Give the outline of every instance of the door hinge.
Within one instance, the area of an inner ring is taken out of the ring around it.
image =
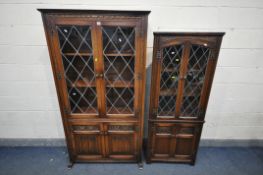
[[[199,133],[200,132],[200,128],[198,127],[196,128],[195,129],[195,133]]]
[[[54,29],[52,27],[51,29],[51,34],[52,38],[54,34]]]
[[[59,73],[57,73],[57,77],[59,81],[60,80],[62,79],[62,75],[59,71]]]
[[[216,49],[211,49],[209,57],[211,59],[216,59],[217,58],[217,54]]]
[[[55,69],[57,70],[58,69],[58,65],[56,57],[54,60]]]
[[[135,131],[138,132],[139,132],[140,129],[138,125],[135,126]]]
[[[161,60],[161,51],[159,49],[156,53],[156,58],[159,63]]]
[[[142,80],[142,74],[141,73],[137,73],[135,77],[137,80]]]
[[[144,35],[144,31],[142,30],[140,33],[142,38]]]
[[[65,114],[69,114],[69,110],[66,108],[64,108],[64,112]]]
[[[205,110],[203,109],[199,109],[198,114],[199,119],[200,118],[204,117],[205,113]]]
[[[158,108],[153,108],[152,113],[154,116],[157,116]]]
[[[140,113],[138,112],[140,111],[135,111],[135,117],[138,118]]]
[[[156,131],[156,126],[154,124],[150,124],[152,125],[151,128],[151,133],[157,132]]]

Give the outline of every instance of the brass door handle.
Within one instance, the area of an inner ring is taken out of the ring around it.
[[[101,131],[101,135],[107,135],[109,133],[106,131]]]
[[[181,76],[180,78],[181,80],[185,80],[187,78],[186,74],[185,76]]]
[[[103,78],[104,76],[104,74],[102,73],[99,73],[95,74],[95,77],[98,78]]]

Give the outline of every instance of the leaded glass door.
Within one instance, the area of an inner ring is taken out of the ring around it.
[[[206,46],[204,45],[192,44],[190,45],[189,45],[188,49],[190,53],[187,58],[187,65],[186,69],[182,83],[183,85],[182,100],[180,104],[180,113],[179,118],[186,118],[192,119],[197,118],[202,116],[199,115],[202,115],[203,111],[200,101],[203,89],[203,87],[205,80],[206,69],[207,67],[208,61],[210,54],[210,49]]]
[[[136,28],[137,23],[120,21],[115,23],[104,21],[97,22],[99,26],[100,35],[102,39],[101,48],[101,57],[103,61],[103,70],[102,68],[103,80],[104,80],[102,85],[103,89],[104,97],[102,104],[104,104],[103,110],[106,117],[134,117],[137,110],[137,105],[136,101],[138,94],[137,88],[139,83],[135,76],[140,74],[139,57],[137,49],[137,39],[136,35],[138,35],[136,31],[137,27]]]
[[[64,102],[65,107],[64,112],[68,114],[71,117],[83,117],[87,116],[94,117],[99,117],[99,112],[98,105],[99,107],[98,90],[98,84],[96,76],[96,64],[93,40],[94,40],[94,33],[95,33],[92,22],[82,21],[80,20],[76,22],[68,22],[71,24],[57,24],[55,27],[55,31],[56,39],[54,43],[57,43],[57,62],[58,78],[61,82],[62,89],[64,96]]]
[[[174,118],[175,114],[177,97],[178,97],[178,85],[180,78],[180,68],[182,63],[182,59],[184,47],[183,43],[178,45],[175,45],[169,46],[162,48],[162,50],[160,54],[162,54],[161,59],[161,68],[159,96],[157,116],[160,118]]]
[[[156,118],[173,119],[177,118],[186,119],[193,119],[197,118],[202,114],[203,110],[201,103],[201,99],[208,61],[210,54],[210,50],[206,43],[201,45],[200,43],[196,44],[193,42],[185,41],[183,42],[179,42],[175,44],[165,45],[159,49],[157,54],[158,64],[160,74],[158,75],[156,79],[159,83],[158,82],[156,90],[158,96],[156,106],[154,113],[156,116]]]

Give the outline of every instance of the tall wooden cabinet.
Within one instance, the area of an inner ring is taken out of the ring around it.
[[[145,82],[145,74],[147,22],[148,11],[113,11],[81,10],[62,10],[40,9],[42,15],[53,71],[67,143],[71,163],[72,162],[141,162],[141,150],[143,130],[144,96]]]
[[[194,164],[203,124],[211,87],[215,70],[223,33],[154,33],[154,46],[152,66],[152,72],[149,115],[148,128],[149,126],[148,135],[147,158],[148,162],[160,161],[165,162],[185,162]]]

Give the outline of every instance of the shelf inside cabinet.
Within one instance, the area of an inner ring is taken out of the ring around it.
[[[135,85],[131,82],[126,81],[128,82],[121,81],[119,80],[119,81],[106,82],[106,87],[110,87],[123,88],[127,87],[129,88],[133,88],[134,86]],[[69,85],[72,87],[96,87],[96,83],[95,81],[79,80],[77,81],[76,81]]]
[[[162,72],[179,72],[179,70],[175,68],[162,68]]]
[[[134,84],[131,82],[127,81],[127,82],[119,80],[115,81],[109,82],[106,82],[106,87],[115,87],[119,88],[130,87],[134,87]]]
[[[96,85],[95,81],[91,81],[85,80],[86,81],[82,80],[77,80],[79,81],[76,81],[69,86],[74,87],[96,87]]]
[[[158,118],[174,118],[175,112],[174,111],[170,112],[172,111],[163,111],[158,113]]]
[[[160,96],[172,96],[176,95],[177,90],[175,89],[163,89],[161,90],[160,91]]]
[[[76,56],[74,55],[79,56],[91,56],[94,54],[90,53],[81,53],[72,52],[68,53],[62,53],[66,56]]]
[[[108,57],[114,56],[115,57],[121,57],[119,56],[126,57],[132,57],[136,55],[132,53],[104,53],[104,55],[106,55]]]
[[[133,114],[133,112],[126,107],[116,107],[112,108],[107,106],[107,113],[110,114]]]
[[[160,92],[160,96],[174,96],[178,94],[176,93],[178,93],[176,89],[161,89]],[[186,96],[194,96],[198,95],[193,92],[195,91],[189,91],[194,88],[187,88],[183,95]]]
[[[78,109],[77,107],[74,112],[75,113],[79,113],[84,114],[82,113],[93,114],[97,114],[97,112],[95,108],[97,107],[94,108],[90,107],[79,107]],[[81,108],[81,110],[79,109],[80,108]]]

